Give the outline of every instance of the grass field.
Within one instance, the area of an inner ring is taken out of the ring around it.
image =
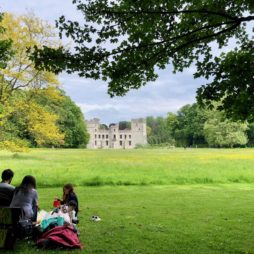
[[[16,174],[14,183],[17,184],[25,174],[33,174],[38,179],[40,203],[41,208],[49,210],[55,195],[61,196],[61,186],[68,181],[77,185],[76,189],[80,202],[80,221],[81,241],[85,246],[81,253],[117,253],[145,253],[153,253],[206,254],[227,253],[233,254],[254,253],[254,184],[254,150],[250,149],[219,150],[213,149],[168,150],[99,151],[79,150],[34,150],[27,154],[14,154],[1,152],[0,156],[1,168],[9,167],[14,169]],[[17,245],[16,253],[45,253],[44,251],[38,251],[27,242],[23,241]],[[102,218],[102,222],[90,222],[89,217],[96,213]],[[55,250],[46,253],[57,253]],[[72,253],[80,253],[79,250]]]
[[[1,168],[9,167],[15,169],[16,175],[14,179],[14,184],[18,184],[21,178],[26,174],[31,174],[35,175],[38,181],[38,186],[43,187],[47,187],[62,186],[63,183],[70,181],[75,184],[81,186],[123,185],[145,185],[192,184],[215,183],[254,183],[254,149],[246,149],[178,149],[144,150],[146,149],[134,150],[74,150],[34,149],[30,153],[24,154],[14,154],[1,152],[0,155]]]

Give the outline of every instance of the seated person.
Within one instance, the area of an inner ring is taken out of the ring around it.
[[[65,224],[77,224],[78,222],[78,221],[75,215],[77,213],[75,212],[76,206],[76,202],[71,200],[68,205],[61,205],[61,206],[56,208],[48,215],[49,214],[44,215],[44,218],[57,217],[63,217],[64,219]]]
[[[71,184],[65,184],[63,188],[63,199],[61,200],[61,204],[73,207],[75,212],[75,217],[77,217],[78,211],[79,209],[78,204],[78,200],[77,196],[74,191],[73,185]]]
[[[2,181],[0,184],[0,206],[9,206],[12,200],[15,188],[15,187],[10,184],[14,175],[14,173],[11,169],[7,169],[2,172]]]
[[[37,218],[38,199],[38,195],[36,189],[36,179],[32,176],[29,175],[24,177],[21,184],[15,189],[14,194],[10,207],[17,207],[21,208],[22,212],[22,218],[25,219],[30,219],[35,222]]]

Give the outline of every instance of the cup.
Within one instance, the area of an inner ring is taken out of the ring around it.
[[[61,202],[58,200],[54,200],[53,205],[53,207],[57,208],[55,207],[60,207],[61,206]]]

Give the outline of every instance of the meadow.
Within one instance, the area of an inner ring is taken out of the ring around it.
[[[16,175],[14,179],[14,184],[18,184],[23,175],[30,174],[35,175],[38,181],[38,187],[49,187],[62,186],[63,183],[70,181],[77,186],[130,185],[159,185],[178,184],[231,183],[254,183],[254,149],[248,149],[155,149],[115,150],[102,150],[68,149],[64,150],[48,149],[34,149],[27,153],[21,154],[5,152],[0,153],[0,168],[14,168]]]
[[[28,154],[14,154],[7,152],[0,152],[1,168],[11,167],[15,172],[14,185],[18,184],[24,174],[33,174],[37,179],[39,187],[40,207],[47,210],[52,209],[52,202],[55,195],[61,196],[61,186],[67,182],[73,182],[80,201],[80,222],[79,227],[81,234],[80,238],[85,247],[82,251],[73,251],[73,253],[118,253],[158,254],[163,253],[195,254],[199,253],[204,254],[228,253],[233,254],[254,253],[254,243],[253,239],[254,231],[254,149],[198,149],[124,150],[119,151],[107,150],[69,150],[34,149]],[[58,253],[58,251],[47,251],[37,250],[33,247],[31,242],[21,241],[17,245],[15,253]],[[97,213],[103,220],[99,222],[92,222],[89,217]],[[61,250],[59,253],[68,253]]]

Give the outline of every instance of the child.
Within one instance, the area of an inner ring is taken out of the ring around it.
[[[63,198],[61,202],[61,204],[68,206],[70,206],[74,208],[75,213],[75,217],[77,217],[78,211],[79,210],[78,205],[78,200],[77,196],[74,191],[73,186],[72,184],[65,184],[63,188]]]

